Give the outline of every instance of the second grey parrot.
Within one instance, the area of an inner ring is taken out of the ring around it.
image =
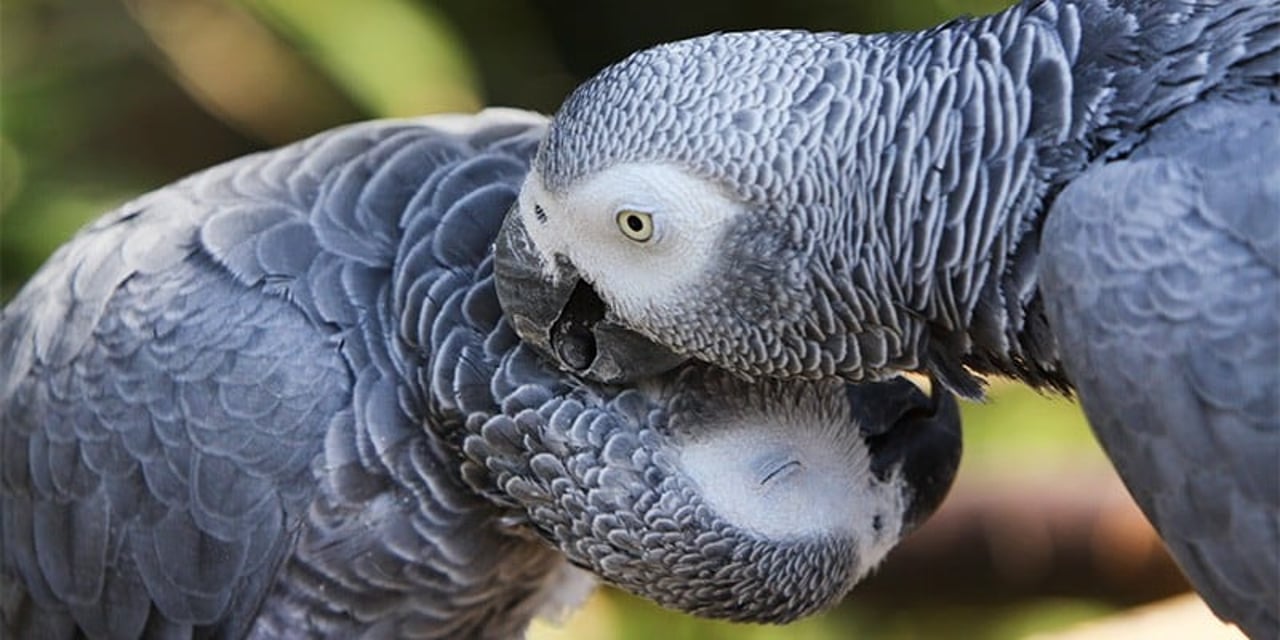
[[[128,203],[86,228],[53,256],[0,314],[0,633],[6,638],[518,638],[533,617],[575,604],[599,578],[675,609],[732,620],[785,622],[832,605],[938,505],[954,476],[959,453],[958,408],[945,392],[927,398],[905,380],[875,384],[751,382],[696,364],[627,386],[601,385],[559,372],[518,340],[500,310],[494,286],[492,244],[545,127],[544,117],[495,110],[478,116],[364,123],[215,167]]]
[[[782,31],[718,34],[645,50],[601,72],[573,93],[557,113],[499,243],[498,289],[516,330],[567,369],[603,380],[624,380],[665,370],[687,359],[709,362],[744,377],[878,379],[903,371],[923,371],[966,397],[981,396],[981,374],[1007,375],[1037,387],[1077,393],[1096,434],[1136,500],[1211,608],[1261,640],[1280,637],[1280,4],[1273,0],[1032,0],[985,18],[959,20],[922,32],[867,35]]]

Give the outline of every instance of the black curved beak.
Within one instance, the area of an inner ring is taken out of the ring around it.
[[[962,451],[961,420],[958,404],[954,396],[940,384],[934,384],[932,396],[928,396],[914,384],[901,377],[880,382],[847,385],[847,395],[864,433],[872,457],[871,468],[876,477],[884,479],[897,468],[913,491],[903,523],[903,535],[915,529],[934,513],[950,490],[957,471]]]
[[[539,351],[563,370],[606,383],[623,383],[666,372],[678,366],[687,359],[624,327],[615,320],[603,301],[567,260],[558,260],[553,271],[549,269],[528,234],[516,205],[508,213],[496,240],[494,266],[496,287],[500,305],[519,337]]]

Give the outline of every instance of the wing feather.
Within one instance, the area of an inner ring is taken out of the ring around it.
[[[348,635],[390,615],[381,632],[438,637],[500,623],[493,634],[514,634],[546,595],[543,583],[564,561],[545,548],[494,526],[499,510],[447,470],[456,453],[428,434],[458,420],[455,404],[489,408],[509,388],[491,385],[497,356],[514,346],[494,301],[486,251],[540,137],[541,117],[493,112],[471,118],[371,123],[339,129],[286,148],[224,164],[133,201],[89,227],[57,253],[0,316],[0,349],[14,366],[0,371],[0,482],[0,619],[17,637],[102,637],[307,634]],[[521,610],[506,623],[491,619],[497,610]]]
[[[1127,159],[1092,168],[1061,193],[1050,214],[1043,241],[1042,285],[1053,328],[1091,424],[1135,498],[1159,530],[1176,559],[1215,611],[1237,622],[1255,638],[1280,635],[1280,434],[1280,271],[1275,250],[1280,208],[1280,113],[1274,106],[1248,107],[1220,101],[1192,107],[1160,127]]]

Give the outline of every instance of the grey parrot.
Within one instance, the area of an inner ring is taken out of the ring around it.
[[[952,482],[960,450],[958,407],[946,392],[927,396],[904,379],[876,383],[748,381],[704,365],[689,365],[628,385],[605,385],[560,372],[517,338],[501,312],[493,278],[493,243],[545,129],[545,117],[496,109],[479,115],[364,123],[221,165],[141,197],[98,220],[60,249],[0,314],[0,621],[6,638],[277,637],[507,638],[520,636],[533,617],[574,605],[600,579],[679,610],[732,620],[785,622],[832,605],[937,507]]]
[[[601,381],[623,381],[671,369],[686,360],[707,362],[746,378],[872,380],[907,371],[923,372],[965,397],[982,396],[983,374],[1010,376],[1037,388],[1077,393],[1098,439],[1183,570],[1214,611],[1258,638],[1280,638],[1280,4],[1275,0],[1032,0],[987,17],[964,19],[919,32],[860,35],[779,31],[715,34],[640,51],[578,87],[556,115],[499,241],[498,288],[513,328],[563,368]]]

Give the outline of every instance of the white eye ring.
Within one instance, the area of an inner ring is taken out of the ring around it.
[[[616,216],[617,225],[624,235],[631,240],[642,243],[649,241],[653,237],[654,226],[651,214],[635,210],[625,209],[618,212]]]

